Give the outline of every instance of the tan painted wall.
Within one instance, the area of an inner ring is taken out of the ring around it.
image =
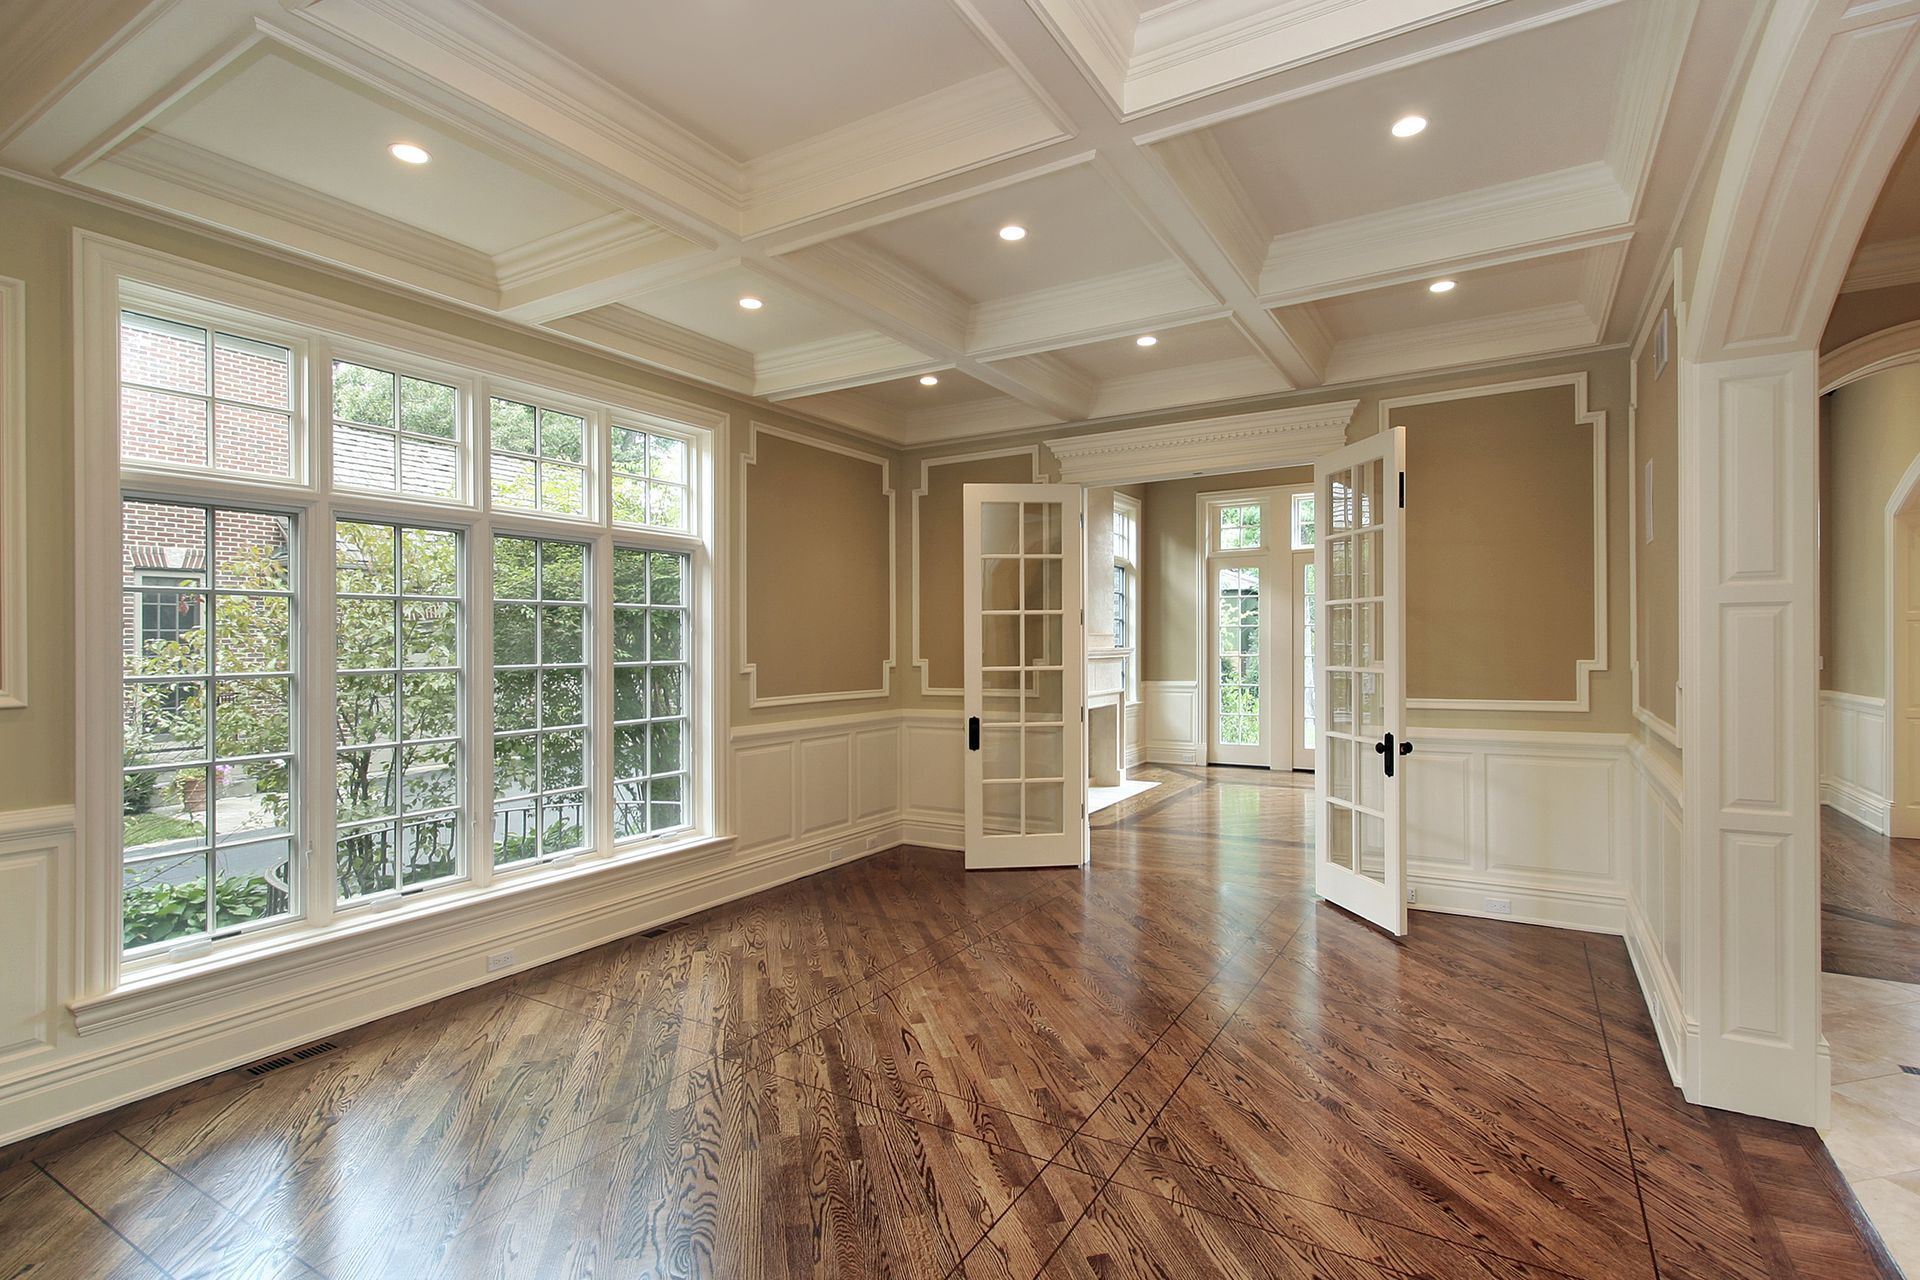
[[[1144,605],[1142,679],[1146,681],[1197,681],[1203,662],[1198,650],[1203,582],[1199,571],[1199,514],[1201,494],[1312,482],[1312,467],[1293,467],[1160,482],[1144,485],[1142,542]]]
[[[772,410],[478,316],[336,275],[139,216],[0,176],[0,274],[23,279],[27,286],[26,366],[28,407],[27,455],[29,564],[27,588],[30,706],[0,712],[0,809],[59,804],[73,800],[74,604],[72,589],[72,398],[73,370],[70,262],[74,230],[83,229],[241,273],[268,282],[564,367],[734,414],[733,450],[720,469],[728,486],[738,485],[737,455],[750,416],[823,437],[833,435]],[[734,719],[743,721],[823,714],[833,707],[805,707],[753,714],[735,697]],[[726,652],[730,668],[738,669],[737,627]],[[783,530],[783,541],[805,536],[811,523]],[[884,533],[874,551],[885,565]]]
[[[885,688],[889,679],[892,570],[889,554],[893,502],[890,455],[859,456],[767,431],[756,431],[751,440],[755,461],[746,467],[742,493],[745,558],[742,599],[746,661],[757,668],[753,691],[761,698],[854,694]]]
[[[1642,708],[1669,725],[1677,725],[1677,685],[1679,680],[1678,555],[1678,484],[1679,362],[1671,356],[1663,373],[1655,377],[1653,345],[1650,341],[1635,361],[1637,402],[1634,407],[1634,453],[1627,476],[1640,536],[1632,551],[1637,558],[1636,598],[1637,628],[1635,642],[1640,668],[1640,697]],[[1645,502],[1645,469],[1651,462],[1653,495],[1650,513]],[[1670,289],[1660,306],[1670,312],[1674,297]]]
[[[1871,375],[1828,395],[1821,430],[1822,689],[1887,698],[1885,591],[1886,555],[1885,504],[1920,450],[1920,365],[1908,365]]]
[[[920,657],[926,659],[926,668],[900,680],[903,691],[914,703],[922,700],[926,688],[960,689],[962,682],[962,549],[961,502],[963,486],[970,483],[1032,483],[1033,475],[1032,453],[1023,451],[994,457],[942,463],[936,459],[925,471],[926,492],[918,500],[919,539],[917,551],[910,541],[914,518],[912,486],[903,484],[900,517],[906,543],[901,556],[904,578],[899,590],[906,616],[900,633],[912,643],[913,571],[919,574],[920,618]],[[954,698],[936,696],[932,701],[954,705]],[[916,477],[921,471],[916,462],[911,469]]]
[[[1574,387],[1562,385],[1394,407],[1389,424],[1405,428],[1409,493],[1406,515],[1408,652],[1408,697],[1452,700],[1567,701],[1578,697],[1577,662],[1594,657],[1594,467],[1591,429],[1576,422]]]

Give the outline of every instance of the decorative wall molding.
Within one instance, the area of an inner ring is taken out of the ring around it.
[[[1824,395],[1869,375],[1899,366],[1920,362],[1920,321],[1914,321],[1866,335],[1822,356],[1819,365],[1819,392]]]
[[[26,450],[27,420],[25,341],[26,331],[26,284],[16,279],[0,276],[0,708],[24,707],[28,698],[28,559],[26,545]]]
[[[1154,681],[1142,680],[1143,724],[1140,736],[1142,760],[1157,764],[1200,765],[1206,764],[1206,733],[1204,725],[1204,692],[1198,682],[1193,680]]]
[[[1679,974],[1683,961],[1688,909],[1682,812],[1683,779],[1663,758],[1658,749],[1633,740],[1627,752],[1632,788],[1631,860],[1626,937],[1629,953],[1656,1029],[1671,1080],[1677,1085],[1690,1078],[1699,1054],[1699,1026],[1687,1016],[1687,1005]]]
[[[1244,471],[1303,464],[1344,443],[1358,400],[1336,402],[1258,411],[1046,440],[1046,445],[1059,464],[1060,481],[1097,487],[1150,481],[1197,473]]]
[[[1415,888],[1414,907],[1618,934],[1625,933],[1630,834],[1625,736],[1612,734],[1458,730],[1413,726],[1408,733],[1418,747],[1406,769],[1408,883]]]
[[[1842,293],[1901,286],[1920,283],[1920,236],[1894,241],[1886,241],[1860,248],[1853,257],[1841,286]]]
[[[1586,371],[1574,373],[1469,387],[1447,392],[1385,399],[1379,405],[1380,429],[1389,429],[1393,410],[1414,405],[1484,398],[1558,386],[1572,386],[1574,395],[1574,426],[1587,428],[1592,438],[1593,502],[1592,527],[1593,621],[1592,655],[1575,661],[1575,698],[1564,700],[1407,698],[1408,708],[1456,711],[1586,713],[1590,708],[1590,674],[1608,669],[1609,618],[1606,412],[1588,407]]]
[[[748,705],[753,708],[818,704],[891,697],[891,678],[897,662],[897,506],[891,479],[891,461],[886,457],[832,440],[754,421],[750,424],[745,448],[740,461],[736,564],[739,577],[736,606],[741,675],[747,679]],[[799,445],[851,457],[879,467],[880,491],[887,505],[887,656],[882,664],[877,688],[766,696],[760,695],[757,664],[752,661],[748,646],[748,564],[751,549],[748,538],[748,469],[758,463],[758,440],[763,435],[772,435]]]
[[[1630,695],[1635,719],[1677,749],[1683,746],[1680,727],[1681,705],[1678,687],[1675,692],[1675,723],[1669,723],[1643,705],[1640,633],[1639,583],[1642,536],[1641,503],[1646,494],[1638,475],[1637,424],[1640,395],[1639,368],[1642,353],[1653,338],[1663,316],[1658,304],[1671,288],[1673,293],[1672,314],[1667,320],[1668,375],[1675,380],[1677,418],[1679,367],[1674,358],[1679,336],[1685,322],[1685,306],[1679,283],[1682,279],[1682,251],[1676,248],[1653,294],[1655,305],[1647,310],[1629,354],[1629,395],[1627,452],[1629,491],[1628,508],[1629,582],[1628,586]],[[1676,629],[1679,624],[1677,598],[1674,603]],[[1677,537],[1677,528],[1668,532],[1667,537]],[[1667,481],[1678,485],[1678,474]]]
[[[1886,699],[1823,689],[1820,695],[1821,801],[1884,836],[1890,829],[1891,762],[1889,758],[1888,709]]]
[[[1031,460],[1030,480],[1037,484],[1041,479],[1040,446],[1030,445],[928,458],[921,460],[919,480],[910,497],[911,547],[911,620],[912,664],[918,672],[922,693],[926,695],[958,698],[964,696],[964,688],[934,686],[931,681],[929,664],[922,647],[921,545],[922,537],[921,500],[930,490],[930,473],[933,468],[996,458],[1026,456]]]

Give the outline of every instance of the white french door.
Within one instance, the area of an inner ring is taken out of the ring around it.
[[[1297,680],[1290,746],[1293,770],[1312,772],[1316,767],[1317,730],[1316,711],[1317,698],[1315,590],[1317,575],[1314,552],[1295,550],[1293,554],[1294,645],[1293,650],[1293,678]]]
[[[1272,612],[1267,606],[1272,593],[1265,553],[1215,558],[1208,563],[1212,607],[1212,649],[1213,685],[1209,760],[1214,763],[1269,767],[1272,762],[1272,699],[1268,694],[1271,676],[1264,666],[1265,657],[1274,650]]]
[[[965,757],[965,850],[968,869],[1080,865],[1088,856],[1084,714],[1083,489],[1073,485],[967,484],[963,489]]]
[[[1316,880],[1319,894],[1397,936],[1407,930],[1403,796],[1407,752],[1405,713],[1404,557],[1404,435],[1393,427],[1324,457],[1315,466],[1316,553],[1316,678],[1318,734]]]

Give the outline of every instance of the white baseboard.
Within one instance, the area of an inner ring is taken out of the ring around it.
[[[1205,753],[1201,690],[1196,681],[1142,681],[1144,732],[1142,754],[1145,762],[1158,764],[1197,765],[1204,763]]]
[[[1832,808],[1881,835],[1889,834],[1891,825],[1891,804],[1885,797],[1865,791],[1843,780],[1827,778],[1821,782],[1821,805]]]

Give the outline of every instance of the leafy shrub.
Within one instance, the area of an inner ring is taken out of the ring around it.
[[[182,884],[151,883],[127,888],[124,899],[123,920],[124,946],[133,948],[207,930],[205,880]],[[284,897],[262,875],[220,877],[215,890],[218,919],[222,922],[243,922],[285,910]]]

